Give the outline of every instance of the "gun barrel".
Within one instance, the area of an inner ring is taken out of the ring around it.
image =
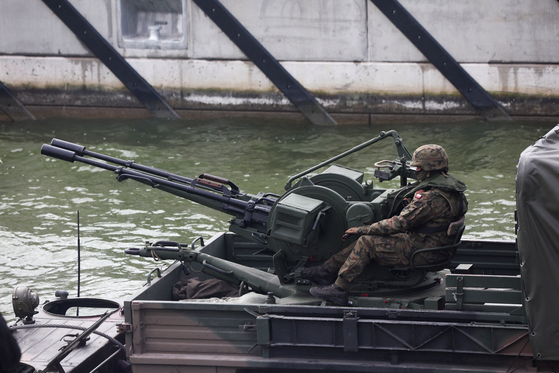
[[[99,153],[87,150],[85,146],[79,145],[55,138],[51,140],[51,145],[55,147],[72,151],[77,155],[82,157],[87,156],[95,158],[122,166],[153,174],[159,176],[172,180],[179,181],[183,183],[191,183],[193,179],[170,173],[163,170],[135,163],[135,160],[124,160]]]
[[[75,152],[61,148],[45,144],[43,144],[41,148],[41,154],[58,159],[73,163],[74,161],[74,157],[76,156]]]
[[[270,203],[269,198],[261,198],[264,204],[256,204],[240,197],[244,196],[235,184],[226,179],[207,174],[200,175],[196,180],[177,175],[155,168],[120,159],[99,153],[89,151],[83,146],[54,138],[50,145],[44,144],[41,149],[41,154],[72,163],[76,161],[111,171],[118,175],[117,180],[121,181],[131,179],[161,190],[186,198],[205,205],[234,215],[245,220],[248,212],[252,221],[262,224],[266,224],[268,214],[270,210]],[[103,161],[87,158],[85,156],[96,158]],[[110,162],[119,166],[115,166],[105,162]]]
[[[97,167],[105,169],[111,171],[116,172],[119,167],[82,157],[78,155],[73,151],[45,144],[41,148],[41,154],[65,161],[72,163],[75,161],[77,161]]]
[[[55,147],[65,149],[73,152],[80,156],[84,156],[85,148],[85,146],[83,146],[54,138],[53,138],[51,142],[51,145]]]

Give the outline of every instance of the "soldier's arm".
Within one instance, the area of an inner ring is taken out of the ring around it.
[[[414,228],[422,225],[435,218],[448,209],[448,202],[442,197],[433,191],[417,192],[413,200],[409,205],[405,207],[399,215],[380,221],[369,226],[361,227],[357,228],[356,233],[363,235],[389,235],[397,233],[401,233],[409,231]]]

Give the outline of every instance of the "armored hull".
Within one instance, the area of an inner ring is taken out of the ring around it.
[[[473,371],[486,372],[505,371],[532,364],[533,354],[529,341],[529,331],[522,304],[519,269],[514,241],[463,241],[449,270],[438,272],[439,285],[426,290],[410,291],[399,295],[385,296],[351,297],[351,306],[337,307],[304,294],[283,298],[262,294],[250,293],[228,298],[173,300],[173,285],[187,277],[182,263],[173,264],[130,300],[125,302],[126,338],[130,361],[136,372],[215,371],[346,371],[419,372]],[[200,251],[245,265],[266,266],[266,257],[256,254],[259,248],[252,247],[241,237],[228,233],[215,236]],[[203,281],[206,277],[194,263],[189,274]],[[467,266],[467,273],[459,273]]]
[[[18,342],[22,355],[20,360],[21,364],[17,372],[90,372],[94,371],[103,372],[125,372],[128,365],[124,348],[124,339],[122,334],[118,332],[117,325],[123,323],[122,303],[105,299],[93,298],[54,298],[41,306],[32,321],[27,321],[11,327],[14,336]]]
[[[97,330],[125,342],[127,358],[134,372],[281,371],[432,372],[502,372],[526,366],[537,366],[539,371],[552,371],[548,362],[533,361],[533,353],[529,339],[529,328],[522,301],[520,267],[517,262],[517,251],[514,241],[464,241],[460,245],[448,269],[435,273],[430,277],[437,285],[378,295],[351,296],[349,306],[341,307],[318,300],[307,293],[294,291],[292,295],[282,298],[267,294],[241,291],[232,297],[176,300],[173,289],[184,280],[194,277],[203,282],[214,277],[202,272],[204,264],[192,263],[188,266],[180,262],[156,268],[148,275],[148,284],[123,304],[124,317],[116,312]],[[23,327],[15,333],[23,352],[22,362],[41,370],[60,352],[56,343],[65,346],[62,336],[77,332],[70,330],[76,324],[79,332],[99,318],[99,314],[78,317],[70,315],[68,309],[86,305],[114,309],[115,305],[109,301],[95,300],[88,304],[86,299],[57,299],[42,306],[34,327]],[[264,272],[272,265],[272,257],[261,253],[262,248],[233,233],[223,233],[215,236],[196,250],[214,257]],[[62,367],[67,372],[93,371],[96,367],[107,372],[123,369],[123,353],[109,340],[96,334],[93,339],[69,355]],[[269,282],[280,282],[271,273]]]

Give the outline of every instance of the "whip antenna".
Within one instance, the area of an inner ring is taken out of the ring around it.
[[[77,297],[80,297],[80,289],[81,269],[81,256],[80,235],[80,225],[79,210],[77,210],[77,238],[78,258],[78,272],[77,293]]]

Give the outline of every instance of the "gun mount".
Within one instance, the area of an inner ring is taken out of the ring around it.
[[[320,264],[353,241],[341,241],[342,234],[349,228],[369,224],[389,217],[398,212],[410,178],[415,179],[415,174],[408,167],[412,157],[395,131],[388,131],[339,155],[290,178],[285,187],[286,191],[283,195],[267,193],[250,194],[242,192],[232,181],[205,173],[192,179],[162,170],[90,151],[83,146],[53,138],[51,145],[43,144],[41,154],[70,162],[80,162],[114,172],[119,182],[130,179],[190,200],[233,216],[229,230],[263,247],[266,252],[273,253],[273,270],[282,285],[291,284],[310,286],[309,282],[301,279],[298,269],[306,265]],[[376,162],[375,176],[381,181],[400,177],[400,189],[381,189],[363,181],[363,172],[331,163],[348,155],[363,149],[385,138],[393,138],[399,156],[396,160]],[[395,276],[390,270],[378,270],[378,277],[368,280],[372,285],[369,289],[388,284],[402,286],[418,284],[425,272]],[[152,256],[152,250],[170,259],[185,260],[191,253],[182,252],[180,244],[170,249],[159,244],[147,250],[129,250],[129,254]],[[309,173],[329,165],[325,171],[310,177]]]

